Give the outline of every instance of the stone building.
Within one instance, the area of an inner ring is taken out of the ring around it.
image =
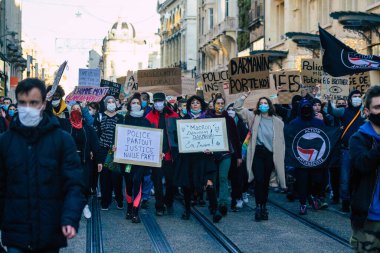
[[[0,3],[0,95],[4,95],[4,93],[8,93],[9,96],[13,97],[13,91],[18,82],[22,79],[22,73],[26,67],[26,60],[23,56],[23,52],[21,42],[22,30],[21,19],[22,11],[21,0],[2,0]]]
[[[198,0],[198,13],[197,17],[198,25],[198,54],[200,72],[217,71],[226,70],[230,59],[235,57],[238,55],[237,38],[239,30],[238,17],[238,1],[226,0]]]
[[[99,65],[102,69],[102,78],[107,80],[114,81],[119,77],[126,76],[128,70],[134,70],[145,69],[149,67],[149,60],[152,61],[150,56],[156,49],[156,58],[158,53],[158,48],[153,46],[155,42],[155,38],[139,38],[133,24],[126,22],[120,18],[116,23],[115,22],[104,39],[102,49],[102,58],[100,61]]]
[[[160,14],[160,26],[159,33],[161,41],[161,67],[180,67],[185,75],[189,75],[194,72],[197,62],[197,0],[158,0],[157,12]]]
[[[299,69],[302,58],[320,57],[320,43],[318,33],[318,24],[341,40],[346,44],[363,54],[380,54],[380,35],[379,31],[380,21],[380,1],[372,0],[264,0],[265,19],[264,40],[264,50],[255,47],[256,41],[252,41],[253,46],[251,54],[261,53],[264,52],[270,54],[275,60],[272,67],[274,70],[279,69]],[[371,77],[372,81],[379,80],[379,76],[377,72],[371,72]]]

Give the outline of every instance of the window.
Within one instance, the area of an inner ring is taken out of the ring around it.
[[[214,25],[214,15],[213,8],[210,8],[209,11],[209,28],[210,30],[213,29]]]
[[[276,34],[277,38],[277,41],[281,41],[282,37],[282,36],[284,33],[284,2],[283,2],[277,5],[277,30]]]
[[[229,15],[229,0],[225,0],[225,17],[228,17]]]

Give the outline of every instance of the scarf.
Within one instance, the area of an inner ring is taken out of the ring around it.
[[[55,116],[60,117],[60,116],[62,113],[67,107],[66,103],[65,103],[61,100],[60,106],[58,111],[57,113],[55,108],[53,108],[53,112]]]
[[[136,112],[134,111],[130,111],[130,115],[133,117],[137,117],[138,118],[143,117],[144,113],[144,110],[141,110]]]
[[[70,116],[70,122],[73,128],[80,129],[84,128],[83,127],[83,122],[82,115],[80,111],[74,110],[75,111],[71,111]]]
[[[202,119],[205,118],[206,112],[202,112],[198,114],[194,114],[190,112],[189,114],[192,119],[197,119],[198,118]]]

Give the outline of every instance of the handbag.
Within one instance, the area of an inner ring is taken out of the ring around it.
[[[120,165],[117,163],[113,162],[114,158],[114,152],[113,154],[112,150],[109,150],[106,157],[104,165],[104,167],[110,169],[108,170],[113,171],[117,173],[121,173]]]

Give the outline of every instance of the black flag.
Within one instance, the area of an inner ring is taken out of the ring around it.
[[[286,126],[284,130],[285,131],[286,155],[286,164],[296,168],[323,168],[328,164],[334,151],[339,145],[336,145],[339,140],[339,129],[330,127],[311,127],[307,128],[294,126]]]
[[[374,70],[380,70],[380,58],[379,56],[359,54],[351,48],[346,45],[329,33],[320,27],[319,28],[319,34],[322,47],[325,50],[323,56],[323,60],[322,60],[324,71],[333,76],[336,77],[363,72]]]

